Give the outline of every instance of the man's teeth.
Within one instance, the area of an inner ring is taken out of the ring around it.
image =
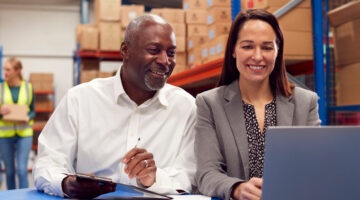
[[[250,68],[255,70],[259,70],[263,68],[263,66],[259,66],[249,65]]]
[[[167,73],[162,72],[152,71],[154,73],[160,75],[165,75]]]

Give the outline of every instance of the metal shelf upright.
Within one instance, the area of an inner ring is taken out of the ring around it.
[[[323,125],[327,125],[327,108],[325,90],[326,81],[325,79],[324,62],[323,39],[323,20],[324,16],[323,7],[323,0],[312,0],[312,7],[313,25],[313,29],[314,61],[314,72],[315,86],[315,90],[319,97],[318,103],[319,105],[319,115]]]

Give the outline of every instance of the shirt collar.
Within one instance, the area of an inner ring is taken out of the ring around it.
[[[118,99],[123,95],[127,95],[123,87],[120,74],[121,68],[123,66],[120,66],[119,69],[118,69],[114,79],[114,98],[115,102],[118,102]],[[164,86],[164,87],[157,91],[153,97],[145,102],[144,103],[150,102],[148,103],[150,104],[154,102],[157,101],[163,106],[166,107],[168,106],[167,93],[168,89],[166,88],[168,87],[166,83]]]

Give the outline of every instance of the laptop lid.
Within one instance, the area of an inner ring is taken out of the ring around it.
[[[266,133],[263,183],[262,200],[268,200],[327,200],[352,199],[360,199],[360,127],[348,126],[325,126],[323,127],[269,127]]]

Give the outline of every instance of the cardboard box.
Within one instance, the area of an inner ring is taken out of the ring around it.
[[[215,38],[221,35],[228,35],[230,31],[231,23],[217,23],[210,25],[208,29],[208,37],[210,40]]]
[[[188,37],[193,36],[209,36],[207,35],[208,33],[208,26],[204,24],[203,25],[189,24],[191,25],[187,25],[187,35]]]
[[[120,6],[121,24],[122,28],[126,28],[130,21],[134,19],[139,16],[143,15],[145,11],[144,5],[122,5]]]
[[[187,51],[186,50],[186,37],[176,37],[176,50],[177,54],[179,51],[179,53]]]
[[[120,22],[120,7],[121,1],[119,0],[95,0],[94,4],[95,22],[98,23],[102,21],[113,21]]]
[[[208,14],[207,10],[190,9],[186,11],[186,24],[190,24],[205,25],[207,24],[207,18]]]
[[[197,35],[193,35],[188,37],[187,38],[187,49],[188,51],[194,48],[199,47],[203,44],[205,43],[209,40],[207,36]]]
[[[207,24],[210,25],[216,23],[231,23],[231,11],[229,7],[221,7],[215,6],[208,9]]]
[[[99,23],[100,37],[100,47],[99,49],[103,51],[120,51],[121,42],[123,38],[121,31],[121,24],[118,22],[101,22]]]
[[[44,95],[44,98],[42,98],[37,96],[37,98],[35,102],[35,108],[38,110],[51,110],[55,107],[54,106],[53,100],[49,99],[47,99]]]
[[[185,23],[185,14],[184,10],[180,9],[168,8],[155,8],[151,10],[151,13],[161,16],[163,18],[171,24],[174,23]]]
[[[360,5],[360,1],[353,1],[328,12],[329,21],[334,28],[335,54],[335,62],[338,67],[360,62],[360,52],[357,50],[359,46],[360,38],[360,11],[359,13]]]
[[[312,10],[309,8],[305,8],[297,7],[286,13],[278,18],[279,23],[282,29],[282,30],[293,31],[305,31],[312,32]],[[281,7],[271,7],[266,10],[272,13],[274,13]]]
[[[242,9],[258,8],[267,9],[270,7],[281,7],[285,5],[291,1],[289,0],[242,0]],[[304,0],[299,4],[297,5],[298,9],[299,7],[304,8],[311,8],[311,0]]]
[[[308,60],[312,60],[313,58],[313,41],[312,32],[290,31],[285,31],[287,30],[283,31],[284,39],[284,56],[285,60],[297,60],[301,61]]]
[[[97,78],[98,72],[98,70],[82,70],[80,76],[80,82],[82,83],[90,81],[95,78]]]
[[[81,61],[81,70],[99,70],[100,68],[100,60],[96,58],[95,59],[89,58],[82,58]]]
[[[183,0],[183,8],[186,12],[189,9],[199,9],[206,10],[208,6],[208,0]]]
[[[185,52],[176,52],[176,66],[181,65],[182,65],[186,66],[187,64],[187,53]]]
[[[10,113],[3,115],[3,120],[9,122],[23,122],[27,121],[28,117],[28,109],[27,105],[9,104],[5,106],[7,106],[10,110]]]
[[[200,49],[201,55],[201,62],[199,63],[204,63],[208,60],[209,54],[210,45],[212,45],[208,42],[206,43],[202,45],[201,45]]]
[[[228,35],[221,35],[211,40],[210,39],[209,46],[208,50],[209,48],[208,56],[206,61],[208,61],[216,59],[222,57],[224,57],[225,49],[226,49],[226,45],[228,37]]]
[[[229,7],[228,8],[231,6],[231,0],[209,0],[207,1],[208,3],[208,7],[217,6]]]
[[[192,66],[197,65],[203,63],[201,62],[202,58],[202,48],[200,47],[196,47],[194,48],[189,51],[188,52],[188,57],[187,62],[188,66]]]
[[[355,19],[356,19],[360,18],[360,1],[350,1],[350,2],[328,12],[328,16],[329,22],[331,26],[335,27],[342,24],[346,23]]]
[[[98,28],[92,25],[85,25],[79,24],[76,29],[77,39],[80,45],[80,49],[83,50],[97,50],[99,46],[99,32]]]
[[[359,19],[352,21],[346,23],[338,26],[335,29],[334,36],[335,46],[334,51],[335,49],[335,61],[337,66],[339,67],[355,63],[360,62],[360,52],[358,49],[360,46],[360,17]]]
[[[171,23],[171,25],[175,34],[176,37],[186,37],[186,24],[182,23]]]
[[[346,105],[359,105],[360,103],[360,93],[357,91],[360,91],[360,77],[359,79],[360,71],[360,62],[356,63],[338,68],[337,73],[338,82],[337,101],[337,105],[341,106]]]
[[[113,73],[109,72],[98,71],[97,76],[99,78],[105,78],[113,76]]]
[[[53,90],[54,88],[54,83],[53,85],[54,80],[53,75],[52,73],[30,73],[29,81],[32,85],[35,91],[46,91]]]

